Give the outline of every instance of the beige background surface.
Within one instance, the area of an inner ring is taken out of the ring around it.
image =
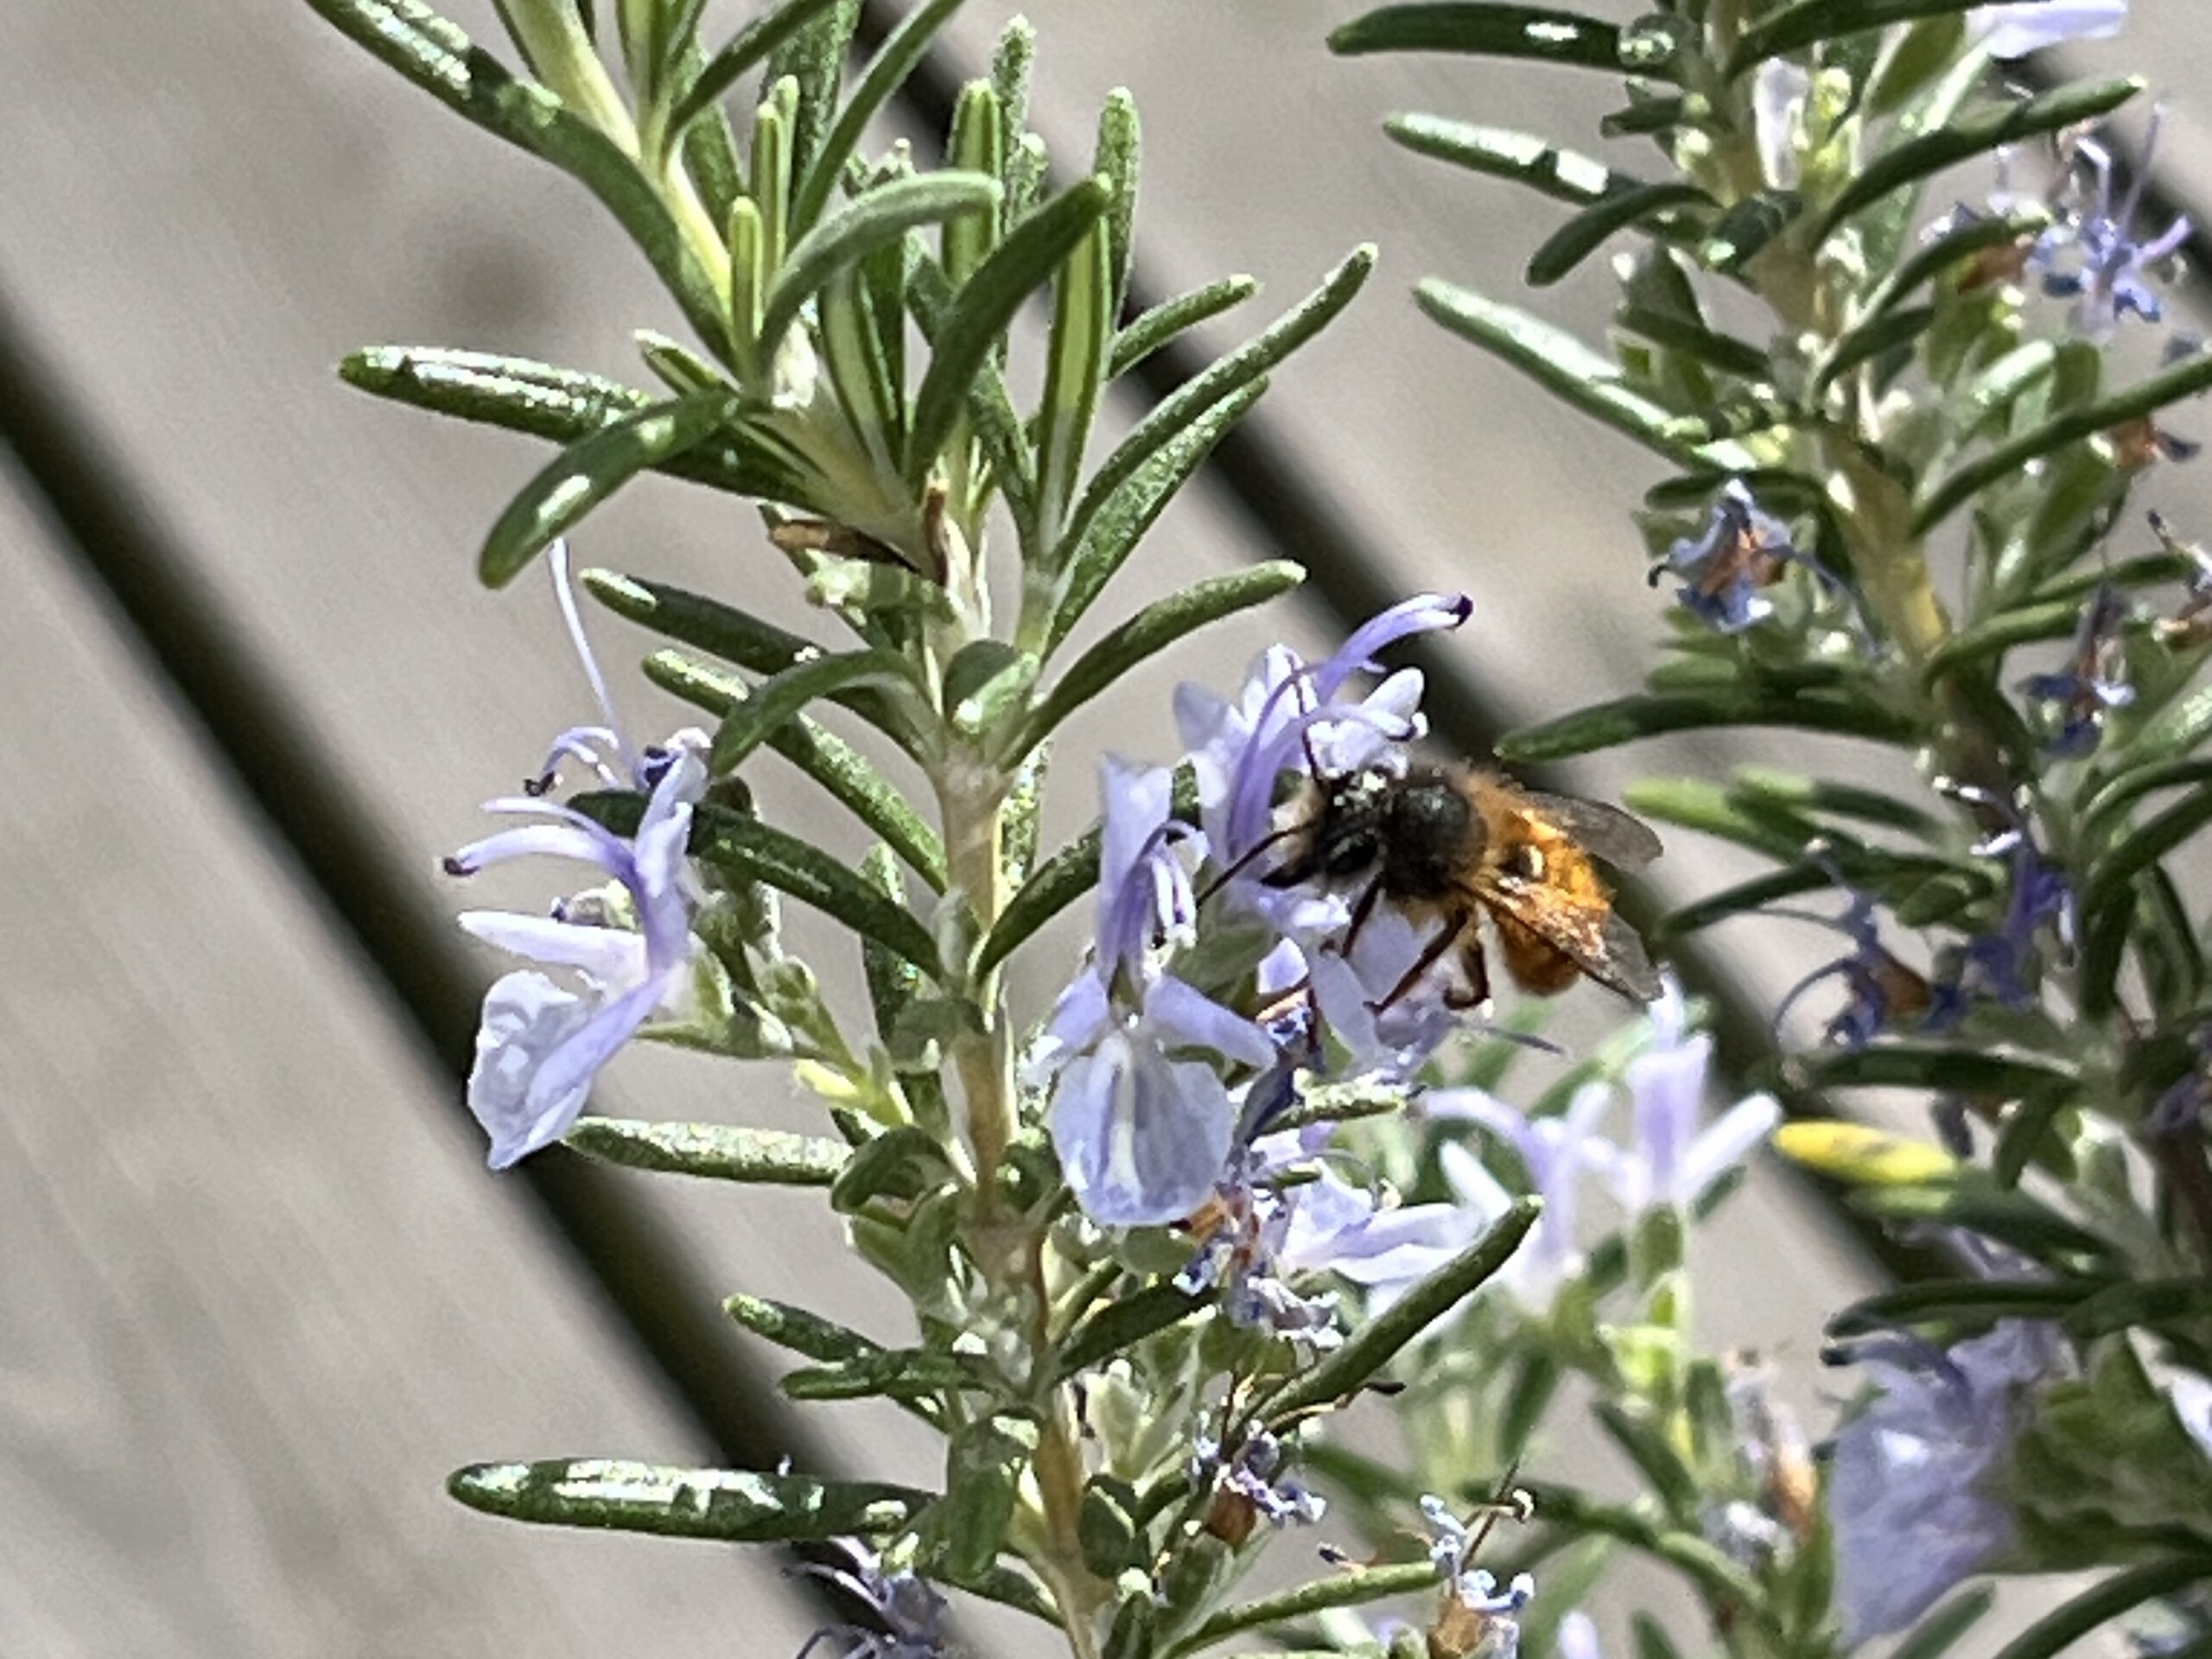
[[[12,583],[0,631],[7,699],[0,1050],[9,1059],[1,1154],[0,1629],[21,1654],[573,1653],[793,1652],[809,1624],[765,1561],[733,1552],[505,1529],[446,1503],[442,1474],[472,1457],[596,1452],[703,1455],[512,1186],[488,1179],[451,1098],[156,680],[10,481],[0,482],[0,537]],[[629,328],[675,326],[643,270],[578,189],[442,112],[286,0],[177,8],[106,0],[16,0],[0,10],[0,289],[283,687],[294,716],[370,795],[382,845],[423,880],[587,701],[542,586],[488,596],[469,574],[477,537],[537,460],[527,443],[379,406],[338,386],[330,364],[372,340],[467,345],[630,374]],[[1598,78],[1424,60],[1333,62],[1319,41],[1353,7],[1294,0],[1048,0],[1038,5],[1039,125],[1076,156],[1109,86],[1136,91],[1147,136],[1141,257],[1163,287],[1249,270],[1268,291],[1213,340],[1257,326],[1356,240],[1382,244],[1383,270],[1345,321],[1279,377],[1267,410],[1405,586],[1468,586],[1482,607],[1463,646],[1533,715],[1629,687],[1658,620],[1624,515],[1655,474],[1625,442],[1583,424],[1419,318],[1405,291],[1428,271],[1506,292],[1554,212],[1387,145],[1378,117],[1413,106],[1579,137],[1611,95]],[[647,1187],[713,1284],[805,1297],[891,1339],[904,1333],[810,1202]],[[1706,1293],[1715,1337],[1776,1348],[1808,1378],[1820,1310],[1847,1294],[1847,1265],[1796,1222],[1785,1187],[1765,1172],[1722,1226],[1713,1258],[1760,1268]],[[586,532],[582,557],[728,591],[803,625],[741,510],[656,480]],[[1275,626],[1212,634],[1074,734],[1050,821],[1065,830],[1090,813],[1087,743],[1166,757],[1167,677],[1225,677]],[[804,1125],[809,1111],[781,1078],[661,1053],[625,1056],[607,1100],[667,1116]],[[1259,556],[1202,486],[1173,512],[1129,577],[1139,590]],[[2208,53],[2189,0],[2144,0],[2134,45],[2186,97]],[[909,1479],[935,1472],[893,1418],[849,1407],[835,1414],[842,1454]],[[843,846],[849,829],[787,778],[770,786],[785,818]],[[2204,473],[2170,474],[2149,493],[2181,523],[2206,523]],[[948,48],[972,67],[1009,8],[975,0]],[[1745,940],[1748,969],[1771,984],[1821,940]],[[1678,891],[1714,886],[1732,867],[1688,844],[1668,861]],[[1593,792],[1662,759],[1706,769],[1729,757],[1708,744],[1589,775]],[[1593,334],[1605,302],[1595,264],[1558,298]],[[525,873],[467,899],[542,902],[547,878]],[[2212,164],[2193,118],[2177,148],[2194,180]],[[598,632],[616,660],[642,645],[611,624]],[[632,682],[636,725],[671,718]],[[454,10],[488,40],[485,5]]]

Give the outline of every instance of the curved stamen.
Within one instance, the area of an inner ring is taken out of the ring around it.
[[[571,581],[566,543],[565,538],[555,540],[548,553],[556,599],[574,645],[619,754],[633,781],[642,777],[642,769],[636,752],[625,738],[607,685],[582,625]]]

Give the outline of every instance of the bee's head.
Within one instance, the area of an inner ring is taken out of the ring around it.
[[[1314,878],[1351,878],[1373,869],[1381,855],[1384,803],[1392,779],[1385,772],[1370,768],[1309,780],[1296,810],[1300,822],[1292,852],[1261,879],[1266,886],[1288,887]]]
[[[1415,770],[1388,791],[1377,813],[1379,838],[1383,849],[1382,878],[1387,890],[1404,899],[1438,898],[1452,891],[1464,866],[1481,856],[1487,841],[1487,826],[1460,785],[1442,772]]]

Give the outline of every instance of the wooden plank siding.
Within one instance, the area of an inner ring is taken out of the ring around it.
[[[712,1642],[734,1603],[752,1602],[770,1648],[794,1649],[805,1630],[760,1557],[563,1535],[528,1549],[443,1497],[442,1471],[482,1456],[645,1444],[696,1456],[693,1433],[550,1250],[533,1205],[471,1170],[435,1076],[404,1039],[294,880],[287,857],[207,782],[207,756],[27,511],[12,479],[0,479],[0,530],[11,600],[0,612],[13,785],[0,804],[0,905],[13,919],[0,971],[0,1046],[9,1077],[0,1122],[0,1214],[10,1268],[0,1304],[0,1509],[10,1538],[0,1613],[11,1653],[221,1656],[480,1651],[490,1636],[518,1652],[602,1654],[610,1621],[655,1652]]]

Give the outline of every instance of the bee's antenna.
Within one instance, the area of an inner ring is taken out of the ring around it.
[[[1229,881],[1251,865],[1260,855],[1303,829],[1303,825],[1294,824],[1274,831],[1263,837],[1238,857],[1196,894],[1194,904],[1201,906],[1227,885]]]

